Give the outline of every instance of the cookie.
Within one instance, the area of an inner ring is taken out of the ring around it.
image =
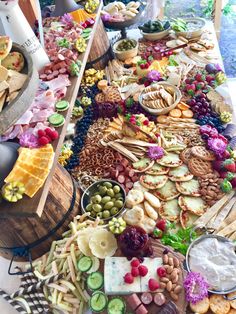
[[[236,314],[236,309],[231,308],[229,312],[226,314]]]
[[[23,55],[19,52],[10,52],[6,58],[2,61],[2,66],[3,66],[10,70],[14,70],[18,72],[20,72],[24,67],[24,59]]]
[[[199,45],[201,45],[207,49],[213,49],[214,47],[214,43],[208,40],[206,40],[200,39],[198,42]]]
[[[96,103],[100,104],[104,103],[105,99],[105,95],[102,93],[100,93],[96,95],[95,98]]]
[[[188,46],[192,49],[190,50],[197,51],[206,51],[206,48],[203,46],[197,43],[193,43]]]
[[[195,313],[202,314],[207,313],[208,310],[210,305],[209,297],[208,299],[207,297],[202,300],[196,303],[197,304],[190,303],[190,307],[193,312]]]
[[[190,171],[193,175],[201,177],[202,176],[209,173],[212,173],[213,169],[212,168],[211,162],[202,160],[202,159],[195,157],[191,157],[191,158],[188,163],[188,167]]]
[[[143,202],[144,198],[144,195],[142,191],[134,189],[130,190],[126,198],[126,206],[130,208]]]
[[[205,161],[211,161],[215,160],[215,156],[214,153],[208,150],[203,146],[194,146],[193,148],[192,146],[191,152],[194,156],[199,158]]]
[[[210,298],[210,307],[211,311],[215,314],[227,314],[229,312],[230,308],[230,302],[224,299],[225,298],[221,295],[211,295]]]
[[[130,225],[137,225],[143,221],[144,217],[144,213],[143,208],[137,205],[131,209],[127,210],[123,216],[123,219]]]
[[[119,92],[117,88],[113,86],[108,86],[108,87],[103,90],[103,91],[105,98],[105,102],[112,103],[120,102],[122,99]]]
[[[192,157],[191,148],[187,148],[185,149],[180,153],[180,157],[182,161],[186,164],[187,164],[190,159],[191,155]]]

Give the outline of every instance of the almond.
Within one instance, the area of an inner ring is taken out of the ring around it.
[[[174,269],[171,274],[170,276],[170,280],[171,280],[175,279],[178,274],[178,270],[176,269]]]
[[[166,284],[166,288],[168,292],[169,290],[169,293],[172,289],[172,282],[170,281]]]
[[[182,287],[179,285],[177,285],[174,289],[174,291],[172,291],[176,294],[178,294],[182,291]]]
[[[161,289],[165,289],[166,287],[166,283],[162,282],[161,281],[159,285]]]
[[[161,280],[160,281],[164,283],[168,283],[170,281],[167,277],[163,277],[159,279]]]
[[[177,283],[179,278],[179,276],[177,275],[172,279],[172,283]]]
[[[163,263],[166,264],[168,263],[168,255],[166,254],[164,254],[163,259]]]
[[[169,266],[166,271],[167,271],[168,274],[171,274],[174,268],[173,266]]]
[[[174,266],[173,258],[171,257],[169,257],[168,262],[168,263],[170,266]]]
[[[170,295],[173,300],[178,301],[179,298],[178,295],[173,292],[170,292]]]
[[[180,264],[180,263],[177,257],[173,257],[174,266],[178,268]]]

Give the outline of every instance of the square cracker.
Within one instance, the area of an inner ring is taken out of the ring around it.
[[[20,90],[24,84],[27,78],[27,75],[23,74],[13,70],[9,70],[9,76],[7,80],[7,82],[9,85],[9,93]]]
[[[0,82],[5,81],[7,80],[8,76],[8,71],[5,67],[1,66],[0,67]]]
[[[3,92],[7,89],[9,88],[9,84],[5,81],[1,81],[3,82],[0,82],[0,92],[2,92],[3,90]]]
[[[4,91],[0,93],[0,112],[1,112],[5,103],[6,95],[7,97],[7,93],[8,92]]]

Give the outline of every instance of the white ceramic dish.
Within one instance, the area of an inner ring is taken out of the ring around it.
[[[194,18],[188,18],[182,19],[188,23],[199,24],[199,26],[194,30],[187,31],[181,32],[175,32],[177,36],[182,36],[188,39],[195,38],[201,36],[201,35],[206,24],[206,22],[205,20],[201,18],[196,17]]]
[[[147,40],[151,41],[155,41],[163,38],[169,35],[170,28],[167,29],[161,32],[147,33],[143,32],[142,30],[140,31],[143,37]]]
[[[155,83],[157,84],[171,88],[174,92],[175,96],[175,101],[171,106],[159,109],[155,109],[151,108],[148,107],[143,104],[142,93],[140,94],[139,99],[140,104],[144,110],[154,115],[160,115],[168,113],[171,110],[175,108],[180,101],[182,96],[180,91],[176,86],[172,85],[167,82],[158,82],[160,83]]]
[[[116,57],[118,59],[122,61],[124,61],[129,58],[133,58],[133,57],[137,56],[138,52],[138,43],[136,40],[136,47],[133,48],[128,50],[122,51],[117,50],[117,48],[120,43],[124,41],[124,39],[117,41],[113,46],[113,50]]]

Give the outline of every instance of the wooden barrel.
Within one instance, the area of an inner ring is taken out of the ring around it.
[[[101,70],[99,69],[104,69],[108,63],[108,61],[112,59],[112,51],[108,36],[106,32],[101,19],[100,19],[97,26],[96,32],[94,36],[93,42],[91,47],[90,52],[87,63],[86,68],[94,67],[96,69]]]
[[[33,259],[37,258],[49,251],[52,241],[61,238],[63,232],[68,231],[68,225],[78,213],[80,200],[80,192],[70,175],[63,167],[58,164],[53,177],[43,213],[40,218],[37,214],[35,217],[14,216],[5,218],[0,218],[0,255],[8,259],[12,259],[13,253],[20,250],[15,249],[24,247],[29,248]],[[16,257],[15,260],[25,260],[26,257],[22,258]],[[9,250],[5,248],[16,248],[13,250]]]

